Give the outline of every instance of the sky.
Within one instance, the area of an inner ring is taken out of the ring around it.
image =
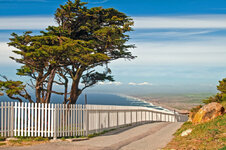
[[[136,45],[136,49],[131,49],[132,53],[138,57],[131,61],[119,60],[111,63],[112,74],[116,81],[114,82],[102,82],[88,90],[92,92],[102,92],[134,94],[167,93],[203,93],[216,92],[216,86],[220,80],[226,77],[226,0],[145,0],[141,1],[133,0],[85,0],[85,2],[89,2],[88,7],[92,7],[101,6],[105,8],[113,7],[125,13],[133,18],[135,23],[133,32],[129,33],[131,40],[128,42]],[[11,52],[14,48],[6,46],[12,32],[21,33],[27,30],[32,30],[34,34],[38,34],[40,30],[44,30],[49,25],[55,25],[53,14],[60,4],[64,4],[66,0],[0,0],[0,74],[7,75],[10,79],[29,80],[15,76],[16,70],[19,66],[8,57],[15,55]]]

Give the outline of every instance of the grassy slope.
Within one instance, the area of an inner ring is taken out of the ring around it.
[[[192,123],[191,122],[187,122],[183,124],[181,128],[174,134],[175,138],[167,145],[166,149],[189,149],[222,149],[226,150],[226,114],[222,115],[224,116],[220,116],[209,122],[196,125],[192,125]],[[182,137],[180,136],[182,132],[190,128],[194,130],[188,136]]]

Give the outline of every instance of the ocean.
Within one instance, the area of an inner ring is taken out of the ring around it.
[[[159,106],[155,106],[150,103],[144,101],[140,99],[125,95],[119,94],[114,94],[96,93],[87,93],[87,104],[104,105],[111,105],[130,106],[137,106],[148,107],[160,110],[168,110],[164,108],[163,108]],[[56,95],[53,94],[51,98],[51,103],[60,103],[60,105],[63,101],[63,100],[62,96]],[[77,104],[85,104],[85,95],[83,94],[81,94],[77,102]],[[5,96],[1,96],[0,99],[0,101],[14,101],[12,100]]]

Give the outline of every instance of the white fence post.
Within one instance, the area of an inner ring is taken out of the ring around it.
[[[57,123],[56,125],[57,119],[57,114],[56,116],[57,111],[56,104],[53,106],[55,106],[54,111],[54,117],[53,115],[54,121],[54,139],[57,139]]]
[[[14,136],[17,136],[17,123],[18,118],[17,114],[18,116],[17,111],[17,104],[19,103],[15,102],[15,113],[14,124],[15,122],[14,127]]]
[[[30,125],[31,119],[31,107],[30,109],[31,104],[30,106],[31,103],[28,103],[28,136],[30,136],[30,129],[31,123]]]
[[[32,103],[31,106],[31,112],[32,110],[31,117],[31,135],[33,138],[34,134],[34,120],[33,122],[34,118],[34,110],[35,112],[34,107],[34,103]]]
[[[89,134],[89,112],[87,106],[88,105],[85,105],[86,113],[86,136],[90,135]],[[108,119],[109,121],[109,118]],[[108,121],[108,123],[109,123],[109,122]],[[108,125],[109,127],[109,124]]]
[[[108,120],[108,128],[110,128],[110,111],[106,112],[108,113],[108,118],[107,116]]]
[[[116,111],[117,118],[116,116],[117,120],[117,128],[119,125],[119,118],[118,111]]]
[[[14,127],[14,105],[12,101],[11,103],[11,120],[10,124],[11,128],[11,137],[13,137],[14,129],[13,125]]]
[[[3,118],[4,120],[3,115],[3,102],[1,102],[1,136],[5,136],[3,134]]]

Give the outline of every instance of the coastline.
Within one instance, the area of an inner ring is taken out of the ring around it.
[[[166,109],[170,111],[175,111],[179,113],[189,113],[189,111],[184,109],[179,109],[174,107],[170,107],[169,105],[162,103],[158,100],[154,99],[150,100],[150,98],[146,99],[148,98],[133,96],[128,96],[128,98],[130,98],[134,99],[148,103],[153,106],[156,106],[161,108]]]
[[[141,102],[149,104],[149,105],[154,107],[154,109],[155,109],[159,108],[164,110],[167,111],[174,112],[174,110],[178,112],[181,112],[178,110],[173,108],[160,103],[152,102],[148,101],[144,98],[134,96],[121,94],[116,94],[119,96],[131,99],[133,99],[137,101],[141,101]]]

